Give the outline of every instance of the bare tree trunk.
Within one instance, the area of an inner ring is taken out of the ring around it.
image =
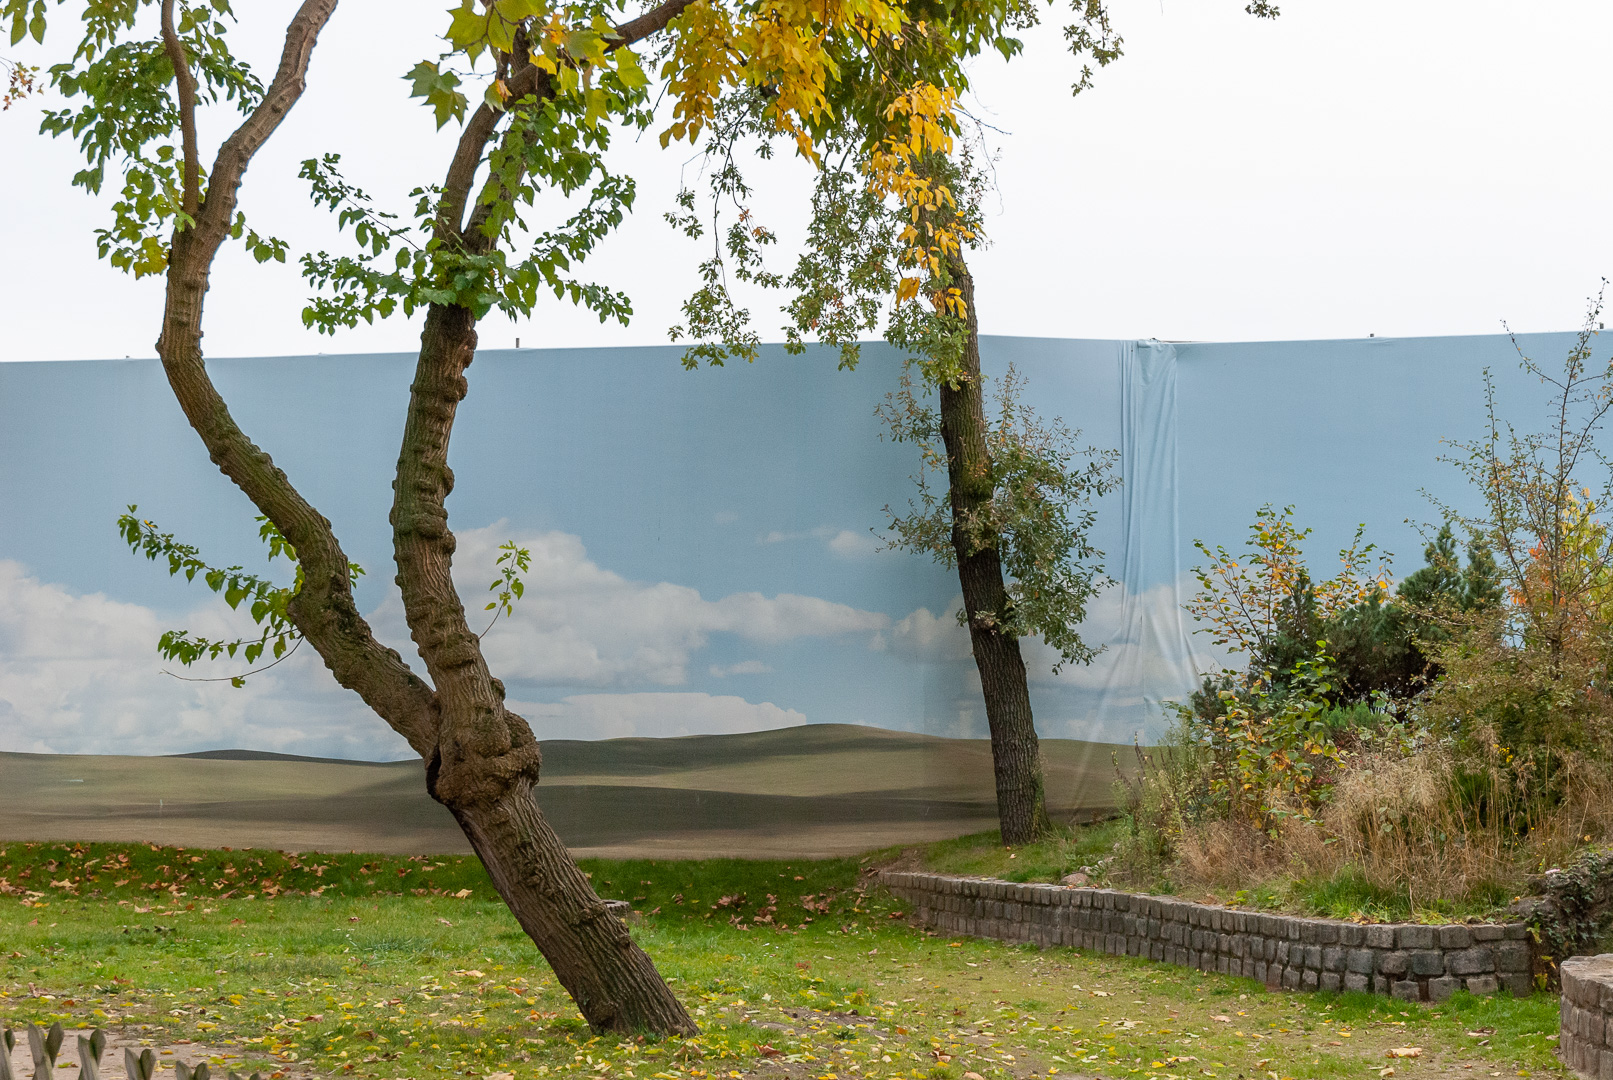
[[[962,376],[954,385],[943,380],[940,389],[941,430],[947,453],[955,551],[973,651],[981,681],[991,739],[1001,836],[1005,846],[1029,843],[1049,828],[1041,757],[1031,709],[1026,672],[1017,637],[999,630],[1009,606],[999,553],[995,546],[973,550],[960,526],[992,499],[993,489],[978,345],[978,326],[972,281],[961,255],[953,258],[950,270],[968,311]]]
[[[193,141],[187,138],[185,203],[196,223],[173,234],[163,326],[157,347],[172,389],[215,464],[263,511],[296,550],[304,581],[288,612],[342,686],[355,692],[425,760],[428,791],[452,811],[502,896],[596,1032],[693,1034],[697,1027],[621,922],[608,912],[538,809],[532,793],[542,759],[526,721],[503,708],[503,686],[490,675],[449,577],[453,542],[442,503],[453,483],[445,459],[455,407],[466,391],[463,370],[475,352],[474,318],[465,309],[433,307],[428,316],[395,487],[395,548],[410,627],[436,684],[435,690],[412,672],[396,651],[379,644],[353,601],[348,560],[325,517],[306,501],[267,454],[240,430],[206,371],[201,347],[203,304],[215,255],[228,234],[240,182],[251,159],[302,94],[311,51],[337,0],[306,0],[290,23],[280,66],[260,105],[220,148],[202,199]],[[475,164],[493,126],[476,118],[462,143]],[[194,130],[194,83],[178,80],[186,130]],[[664,26],[669,15],[660,9],[628,26]],[[169,12],[164,25],[171,53],[177,46]],[[467,189],[474,166],[462,178]]]

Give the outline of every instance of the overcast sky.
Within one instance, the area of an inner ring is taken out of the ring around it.
[[[982,326],[988,334],[1234,340],[1475,333],[1571,328],[1610,264],[1604,193],[1610,163],[1603,53],[1613,34],[1613,6],[1588,0],[1543,0],[1523,8],[1493,0],[1288,0],[1275,23],[1245,16],[1241,0],[1114,0],[1127,54],[1077,100],[1067,93],[1076,69],[1061,47],[1056,7],[1018,62],[979,61],[971,110],[997,127],[999,197],[989,207],[993,248],[974,258]],[[293,252],[339,243],[295,176],[301,158],[341,151],[350,177],[399,210],[410,187],[440,179],[451,133],[437,134],[398,76],[434,49],[445,0],[345,0],[316,51],[307,95],[249,172],[242,204],[258,229],[289,239]],[[71,359],[153,355],[161,283],[132,281],[96,261],[93,235],[110,199],[92,200],[67,183],[78,164],[70,146],[36,135],[39,108],[55,104],[49,94],[0,115],[0,204],[7,208],[0,302],[7,330],[0,360]],[[553,301],[518,326],[495,317],[483,323],[484,346],[661,344],[703,251],[660,220],[688,169],[688,148],[662,152],[649,137],[620,148],[617,164],[640,178],[640,207],[587,272],[631,293],[639,313],[629,328],[606,327]],[[255,267],[236,248],[221,259],[209,299],[206,347],[215,356],[411,349],[419,329],[401,318],[329,339],[304,331],[298,318],[305,291],[293,266]],[[808,178],[801,162],[784,160],[764,172],[759,209],[787,240],[798,235]],[[246,11],[245,51],[272,61],[292,2],[263,0]],[[45,59],[68,45],[63,7],[46,50],[15,49],[18,59]],[[753,300],[765,338],[777,339],[773,300]],[[214,122],[203,128],[209,157],[222,128]]]

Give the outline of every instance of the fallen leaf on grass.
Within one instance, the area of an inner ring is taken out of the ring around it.
[[[446,919],[447,918],[438,917],[437,920],[440,924],[451,926],[454,924],[451,921]]]
[[[1481,1027],[1465,1032],[1469,1037],[1480,1038],[1489,1036],[1495,1034],[1495,1028],[1491,1027]]]
[[[463,899],[470,897],[473,894],[471,889],[465,888],[467,889],[462,889],[453,894],[454,898]]]
[[[1216,1022],[1231,1023],[1232,1020],[1230,1016],[1220,1014],[1212,1016],[1212,1020]]]
[[[502,1072],[498,1073],[489,1074],[486,1080],[516,1080],[513,1073]]]
[[[1421,1056],[1423,1052],[1423,1047],[1408,1047],[1392,1048],[1386,1051],[1385,1057],[1396,1058],[1415,1058]]]
[[[767,1057],[775,1057],[780,1056],[782,1052],[769,1044],[762,1044],[757,1047],[758,1052]]]
[[[964,1075],[965,1080],[985,1080],[980,1074],[973,1072],[965,1072]]]
[[[1395,1074],[1395,1069],[1391,1067],[1386,1067],[1379,1070],[1378,1074],[1380,1078],[1384,1078],[1393,1077]]]

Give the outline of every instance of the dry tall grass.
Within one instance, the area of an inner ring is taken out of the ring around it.
[[[1460,777],[1451,756],[1435,746],[1356,754],[1338,774],[1319,822],[1290,815],[1271,836],[1238,821],[1212,820],[1185,826],[1176,838],[1171,876],[1181,885],[1223,894],[1285,878],[1324,879],[1350,868],[1374,888],[1407,896],[1413,904],[1474,896],[1484,890],[1521,893],[1529,876],[1562,863],[1587,842],[1613,836],[1613,787],[1600,770],[1583,770],[1559,804],[1534,818],[1536,825],[1524,836],[1511,835],[1484,812],[1497,801],[1484,788],[1505,783],[1505,776],[1468,773]]]

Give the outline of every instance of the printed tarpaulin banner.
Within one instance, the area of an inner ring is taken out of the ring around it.
[[[855,371],[836,371],[837,352],[768,347],[754,364],[684,371],[677,348],[481,351],[453,435],[455,575],[473,621],[482,618],[499,546],[510,540],[532,551],[525,597],[487,632],[483,646],[514,707],[544,740],[587,740],[741,734],[831,724],[950,739],[983,739],[987,729],[954,575],[928,558],[887,546],[888,515],[914,498],[915,447],[893,442],[874,410],[897,385],[902,357],[871,343]],[[1441,456],[1483,432],[1483,371],[1493,371],[1502,405],[1522,427],[1541,419],[1547,390],[1520,370],[1513,340],[1501,336],[1238,344],[984,338],[983,365],[994,380],[1013,364],[1036,413],[1080,429],[1080,444],[1120,451],[1121,486],[1101,501],[1094,537],[1113,583],[1092,604],[1082,633],[1105,648],[1091,665],[1052,670],[1054,655],[1037,641],[1025,642],[1038,730],[1071,765],[1049,789],[1060,806],[1106,804],[1113,746],[1158,737],[1165,711],[1220,660],[1180,607],[1193,592],[1194,539],[1237,549],[1261,504],[1293,505],[1298,522],[1315,528],[1306,553],[1320,577],[1360,522],[1406,575],[1422,563],[1419,524],[1438,518],[1428,494],[1467,508],[1475,498]],[[176,678],[229,676],[240,664],[176,671],[154,651],[163,630],[183,627],[210,637],[245,636],[250,622],[211,594],[130,553],[113,526],[128,504],[220,565],[268,570],[250,503],[211,466],[153,360],[0,364],[0,744],[0,752],[160,755],[234,748],[346,759],[401,760],[408,747],[328,675],[310,648],[239,688]],[[211,360],[209,367],[238,421],[333,524],[350,557],[365,567],[357,598],[381,638],[414,657],[392,576],[388,506],[414,356],[391,354]],[[1521,337],[1517,345],[1551,367],[1572,347],[1573,334]],[[920,771],[944,788],[945,763]]]

